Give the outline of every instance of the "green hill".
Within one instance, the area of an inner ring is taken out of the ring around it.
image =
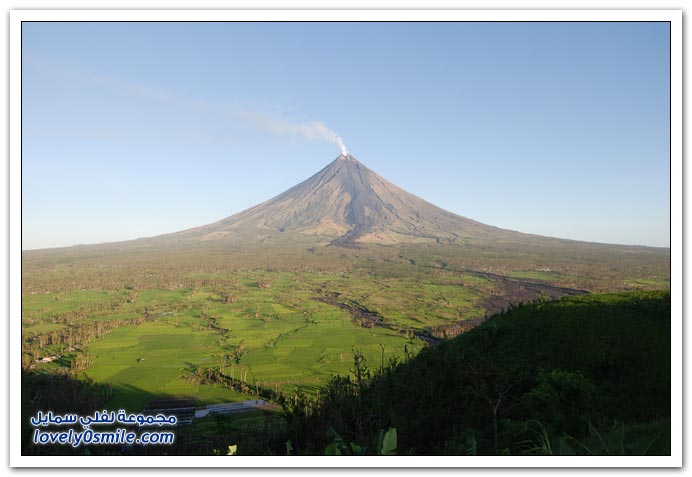
[[[418,356],[404,363],[395,363],[371,373],[357,355],[350,378],[334,378],[322,392],[316,405],[303,400],[286,405],[292,444],[300,453],[321,453],[332,440],[325,435],[330,426],[345,440],[374,450],[381,429],[397,428],[399,454],[669,454],[670,446],[670,293],[666,291],[569,297],[558,301],[517,307],[492,318],[479,327],[441,345],[423,350]]]

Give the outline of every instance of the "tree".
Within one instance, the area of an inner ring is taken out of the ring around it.
[[[493,445],[496,455],[499,449],[499,419],[501,414],[518,405],[519,401],[511,394],[514,387],[524,380],[522,373],[515,370],[508,370],[502,369],[485,360],[481,361],[474,366],[470,359],[466,362],[467,370],[467,377],[470,383],[466,388],[467,392],[479,398],[486,403],[490,412],[493,438]]]

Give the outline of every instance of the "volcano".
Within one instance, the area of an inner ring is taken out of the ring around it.
[[[122,272],[125,280],[130,280],[129,270],[142,270],[142,277],[154,277],[157,286],[164,278],[177,287],[185,286],[181,277],[207,270],[215,274],[236,270],[348,272],[355,270],[368,270],[372,273],[426,273],[429,269],[451,273],[460,270],[470,271],[487,284],[492,283],[505,294],[489,305],[491,310],[528,298],[525,290],[534,290],[533,285],[506,278],[510,273],[548,273],[561,287],[611,290],[613,281],[634,277],[659,277],[669,275],[670,249],[585,242],[516,232],[487,225],[442,209],[396,186],[369,169],[350,154],[343,153],[313,176],[265,202],[213,223],[173,233],[125,241],[22,252],[23,264],[35,270],[51,269],[57,265],[93,267],[97,276],[105,266]],[[565,292],[551,288],[550,296]],[[484,296],[489,290],[481,290],[478,296]],[[91,286],[85,282],[80,288]]]
[[[509,240],[526,235],[486,225],[444,210],[396,186],[369,169],[350,154],[342,154],[310,178],[261,204],[211,224],[157,237],[162,240],[189,241],[247,240],[259,242],[280,238],[298,238],[313,237],[326,245],[352,247],[368,243],[386,244],[432,242],[437,243],[455,243],[468,239]]]

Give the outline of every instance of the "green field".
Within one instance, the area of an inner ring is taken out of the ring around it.
[[[310,390],[322,385],[333,374],[347,374],[352,364],[352,349],[359,350],[374,361],[382,359],[383,349],[386,359],[393,355],[402,356],[405,344],[414,352],[421,347],[419,343],[408,343],[407,339],[388,330],[355,327],[342,311],[316,311],[307,317],[298,313],[287,314],[281,318],[265,322],[262,318],[246,317],[237,312],[224,311],[221,305],[213,310],[219,313],[217,323],[225,331],[205,328],[192,329],[200,319],[193,311],[145,322],[135,327],[118,328],[85,349],[95,359],[85,375],[97,382],[112,384],[115,393],[109,407],[141,408],[150,398],[166,396],[190,396],[205,404],[246,399],[236,391],[183,379],[180,374],[189,366],[205,367],[220,366],[229,374],[250,384],[272,389],[291,389],[297,386]],[[228,357],[243,346],[243,352],[237,361]],[[275,310],[274,305],[265,303],[264,311]]]
[[[640,278],[635,278],[629,279],[625,282],[630,286],[637,289],[663,288],[670,288],[670,278],[666,276],[656,276],[658,277]]]
[[[181,378],[181,370],[189,363],[205,365],[218,348],[218,336],[209,332],[192,332],[191,328],[177,326],[163,322],[146,322],[136,327],[125,327],[116,329],[105,338],[94,343],[88,347],[88,352],[95,357],[93,364],[85,374],[97,382],[112,384],[115,391],[113,400],[108,403],[111,408],[141,409],[152,397],[174,396],[192,396],[205,403],[232,401],[240,397],[234,391],[213,386],[201,386],[197,383],[187,382]]]
[[[559,278],[556,274],[552,272],[542,271],[518,271],[520,272],[515,272],[509,275],[515,278],[524,278],[538,280],[549,281],[553,281]]]
[[[51,373],[70,368],[71,362],[80,355],[89,358],[88,366],[78,370],[80,376],[112,387],[109,408],[142,409],[150,399],[161,397],[194,397],[199,405],[247,399],[237,391],[212,383],[205,383],[191,375],[196,369],[215,368],[249,385],[279,391],[301,390],[311,393],[325,384],[333,374],[347,375],[352,367],[354,352],[362,353],[368,361],[379,365],[417,353],[425,344],[406,331],[423,330],[426,326],[458,320],[460,316],[476,317],[481,311],[473,306],[479,292],[454,283],[416,282],[409,280],[362,278],[356,282],[347,276],[316,273],[294,274],[288,273],[244,272],[224,275],[195,274],[192,279],[203,281],[214,280],[214,285],[133,291],[126,289],[109,292],[70,292],[27,295],[24,299],[25,320],[23,330],[25,352],[32,360],[49,355],[60,356],[59,361],[33,364],[37,370]],[[383,327],[361,327],[345,309],[315,300],[325,291],[341,290],[340,301],[359,304],[382,315]],[[86,323],[111,327],[102,335],[86,341],[77,330]],[[69,332],[77,333],[75,350],[51,341]],[[393,302],[386,297],[394,292],[402,299]],[[40,349],[36,343],[46,340]]]

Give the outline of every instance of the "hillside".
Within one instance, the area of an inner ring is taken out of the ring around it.
[[[564,298],[558,301],[520,307],[497,316],[469,332],[433,348],[426,349],[406,363],[393,365],[358,384],[357,373],[367,377],[376,363],[357,364],[350,378],[335,379],[322,393],[324,397],[311,417],[301,417],[307,410],[299,406],[291,410],[292,442],[302,444],[302,452],[319,454],[331,440],[324,436],[330,426],[347,442],[366,444],[373,450],[380,429],[397,428],[400,453],[429,454],[509,453],[514,454],[576,453],[581,454],[669,454],[670,382],[670,295],[667,291],[623,294],[593,295]]]

